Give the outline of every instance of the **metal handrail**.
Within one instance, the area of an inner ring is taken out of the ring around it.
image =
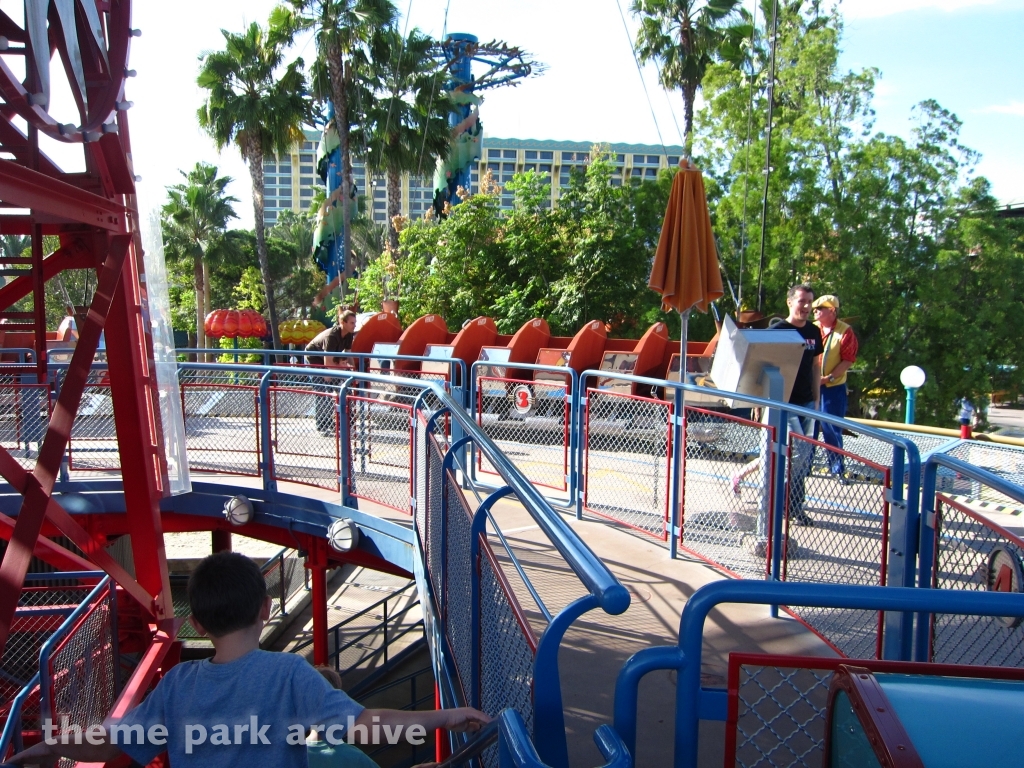
[[[677,645],[646,648],[634,654],[624,664],[616,681],[614,705],[614,727],[631,753],[635,755],[638,693],[640,680],[654,670],[676,670],[678,675],[675,722],[674,764],[678,767],[696,765],[698,758],[698,730],[702,712],[721,704],[701,686],[701,666],[704,624],[710,611],[724,603],[802,606],[928,614],[932,613],[989,616],[1024,616],[1024,594],[892,587],[809,584],[786,582],[730,580],[715,582],[700,588],[690,597],[681,613]]]
[[[403,385],[421,389],[417,402],[421,404],[424,393],[431,392],[451,417],[486,455],[492,465],[522,502],[527,510],[586,588],[606,612],[614,615],[624,612],[629,604],[629,594],[604,563],[596,556],[535,488],[505,456],[455,399],[436,383],[410,378],[403,381]],[[225,364],[178,363],[179,370],[203,370],[226,372],[243,372],[262,371],[264,375],[294,375],[295,369],[291,367]],[[329,369],[317,369],[317,376],[334,379],[346,386],[359,382],[393,385],[396,377],[392,376]]]

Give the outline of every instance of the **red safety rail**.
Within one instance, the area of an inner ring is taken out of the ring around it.
[[[477,423],[498,446],[506,456],[534,485],[564,492],[568,486],[570,431],[570,412],[567,383],[488,377],[478,377],[476,411]],[[478,472],[493,475],[498,474],[481,452],[477,451],[476,460]],[[504,398],[496,398],[486,394],[500,388],[506,393]]]
[[[183,418],[190,472],[213,472],[260,477],[261,435],[259,409],[259,387],[251,385],[203,382],[191,383],[180,383]]]
[[[43,441],[52,409],[51,391],[47,384],[2,383],[0,387],[0,445],[14,456],[23,467],[30,469],[34,466],[38,447]],[[36,451],[31,448],[31,443],[36,443]]]
[[[874,673],[910,674],[991,679],[1024,680],[1024,670],[993,667],[856,659],[732,653],[729,658],[727,711],[724,767],[743,768],[758,766],[816,766],[821,764],[825,734],[827,698],[832,676],[839,665],[853,665],[867,668]]]
[[[684,405],[684,445],[681,459],[680,518],[680,547],[716,568],[736,578],[764,578],[770,569],[772,520],[770,506],[774,484],[774,454],[767,449],[775,440],[775,429],[768,424],[731,415]]]
[[[1018,591],[1022,589],[1021,578],[1024,559],[1024,540],[966,505],[943,494],[937,494],[936,501],[935,540],[932,585],[936,588],[976,591]],[[938,662],[995,665],[1010,667],[1024,667],[1024,624],[1017,618],[943,615],[931,617],[930,659]]]
[[[341,462],[340,437],[338,421],[338,408],[339,398],[337,388],[326,385],[322,388],[294,386],[269,386],[269,403],[273,451],[272,476],[275,480],[286,481],[336,491],[340,490]]]
[[[663,541],[668,540],[672,447],[672,404],[656,399],[589,388],[587,394],[583,425],[583,505],[585,511],[606,518]]]
[[[885,586],[888,554],[891,469],[855,454],[797,434],[790,438],[787,484],[782,578],[791,582]],[[849,609],[790,607],[788,611],[816,633],[839,653],[851,658],[881,657],[884,613]],[[828,453],[842,457],[846,471],[842,479],[828,472]],[[804,503],[798,505],[799,475],[802,471],[807,473],[803,483]]]
[[[401,512],[410,513],[409,501],[413,491],[411,472],[413,452],[412,405],[386,399],[389,395],[380,396],[347,394],[346,398],[349,458],[350,464],[349,491],[352,496],[374,502]]]

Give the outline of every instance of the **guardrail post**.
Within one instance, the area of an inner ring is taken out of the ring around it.
[[[921,512],[920,516],[917,579],[917,588],[931,588],[933,584],[936,550],[935,532],[938,525],[936,498],[938,465],[930,460],[925,464],[921,496]],[[913,660],[918,661],[928,661],[930,656],[931,624],[929,614],[918,613],[916,617],[916,622],[913,645]]]
[[[271,441],[271,428],[269,403],[270,399],[269,391],[272,375],[268,370],[261,378],[258,393],[258,403],[260,423],[261,443],[261,456],[260,460],[264,491],[277,491],[277,483],[274,478],[273,447]]]
[[[582,492],[581,487],[582,451],[580,436],[580,415],[582,383],[575,369],[570,369],[571,376],[570,381],[571,391],[566,396],[569,407],[569,460],[568,464],[569,474],[567,479],[570,504],[575,510],[577,520],[582,518]]]
[[[677,387],[674,391],[673,403],[671,456],[670,473],[671,477],[669,505],[670,517],[670,559],[676,559],[678,555],[678,547],[681,535],[680,515],[685,499],[683,488],[686,443],[685,406],[685,394],[683,389]]]
[[[771,521],[770,541],[771,559],[769,579],[775,581],[781,580],[781,566],[786,495],[788,428],[788,419],[786,411],[781,408],[769,408],[769,424],[774,428],[775,438],[769,448],[769,457],[773,459],[771,492],[763,495],[770,499],[767,509],[759,517],[759,521],[767,522],[765,516]],[[762,368],[768,399],[782,403],[784,396],[784,386],[782,374],[777,367],[767,365]],[[778,618],[778,605],[771,605],[769,614],[774,618]],[[768,474],[766,466],[766,478]]]
[[[889,487],[886,491],[886,501],[890,504],[889,521],[886,586],[914,586],[916,576],[918,524],[916,509],[912,509],[908,498],[904,498],[905,451],[902,447],[894,445]],[[909,660],[912,644],[913,614],[899,613],[885,613],[883,628],[883,658],[893,660]],[[908,492],[916,495],[919,478],[909,477]]]
[[[351,494],[352,452],[351,427],[349,417],[349,410],[347,406],[347,398],[352,379],[350,378],[345,380],[339,391],[338,411],[340,466],[340,474],[339,481],[342,506],[357,508],[357,501]]]

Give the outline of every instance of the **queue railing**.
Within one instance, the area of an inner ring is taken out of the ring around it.
[[[735,577],[797,582],[913,585],[917,567],[920,460],[916,444],[908,438],[816,411],[748,395],[728,394],[735,407],[767,409],[760,420],[709,410],[697,399],[709,390],[689,384],[590,370],[580,374],[582,437],[577,457],[581,514],[610,518],[666,541],[672,558],[680,549]],[[912,639],[904,616],[870,617],[856,611],[788,605],[786,609],[839,651],[852,656],[904,657]],[[848,449],[837,450],[803,434],[800,420],[828,423],[855,433],[859,446],[873,446],[871,456],[888,455],[887,465]]]
[[[673,670],[677,676],[673,764],[679,768],[698,765],[702,721],[727,721],[732,731],[725,734],[730,766],[820,765],[825,729],[825,699],[831,668],[827,659],[804,660],[797,657],[737,658],[747,667],[745,680],[735,679],[736,690],[705,688],[701,683],[704,626],[709,613],[719,605],[732,603],[762,605],[791,604],[827,609],[894,614],[929,614],[1024,618],[1024,594],[828,584],[806,584],[745,580],[724,580],[704,586],[691,595],[681,613],[677,645],[647,648],[631,655],[620,672],[615,687],[614,728],[636,762],[643,764],[643,746],[638,747],[638,734],[644,733],[645,724],[638,722],[639,685],[644,676],[658,670]],[[928,673],[935,665],[919,664],[917,671]],[[721,731],[707,729],[706,738]],[[905,672],[910,668],[904,663],[898,670]]]

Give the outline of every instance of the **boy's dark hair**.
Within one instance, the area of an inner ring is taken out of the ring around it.
[[[197,622],[213,637],[218,638],[234,631],[252,626],[257,620],[267,594],[266,583],[258,566],[249,558],[235,552],[220,552],[208,556],[200,562],[190,577],[187,590],[191,611]]]

